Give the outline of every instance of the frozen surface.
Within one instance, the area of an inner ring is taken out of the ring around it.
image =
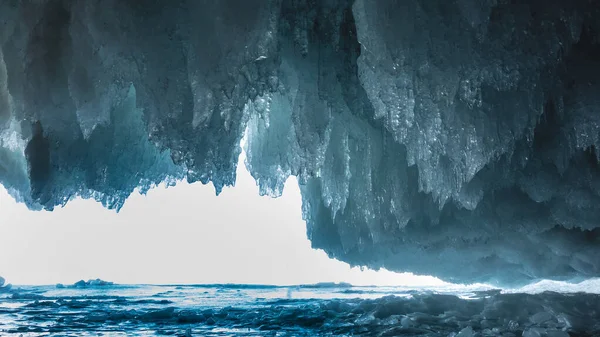
[[[5,292],[9,292],[12,287],[12,285],[10,284],[6,284],[5,285],[6,281],[3,277],[0,276],[0,293]]]
[[[57,288],[62,289],[69,287],[70,288],[81,288],[106,287],[114,285],[114,283],[112,282],[106,281],[99,279],[91,279],[87,281],[83,280],[78,281],[71,285],[67,286],[66,286],[62,284],[57,284]]]
[[[387,0],[168,0],[142,3],[135,0],[28,0],[0,2],[0,181],[14,197],[35,209],[51,209],[77,196],[94,198],[117,210],[136,187],[144,191],[162,181],[212,182],[217,192],[234,183],[240,141],[247,129],[247,166],[264,194],[278,196],[290,174],[299,178],[303,195],[303,209],[313,246],[352,264],[434,275],[451,281],[471,282],[522,283],[541,278],[564,279],[600,276],[600,76],[600,7],[595,0],[548,1],[542,0]]]
[[[189,336],[434,336],[470,337],[499,336],[505,337],[524,336],[548,337],[597,336],[600,332],[600,295],[579,293],[565,294],[546,292],[537,294],[515,293],[503,293],[480,286],[439,288],[434,290],[396,287],[355,287],[348,285],[337,286],[331,285],[279,287],[261,285],[151,286],[128,286],[116,285],[93,288],[18,287],[8,294],[0,294],[0,335],[5,336],[95,336],[101,334],[109,336],[151,336],[160,335]]]

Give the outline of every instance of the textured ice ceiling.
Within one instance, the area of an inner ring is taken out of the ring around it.
[[[303,196],[303,209],[313,246],[349,263],[439,276],[451,281],[517,283],[534,279],[600,276],[600,4],[595,0],[177,0],[0,0],[0,180],[13,196],[33,208],[51,209],[77,196],[93,197],[108,207],[119,208],[136,186],[144,190],[162,181],[212,182],[218,191],[234,182],[240,139],[248,129],[247,166],[265,194],[280,195],[287,176],[298,176]]]

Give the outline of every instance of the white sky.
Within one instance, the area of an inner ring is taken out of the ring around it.
[[[0,185],[0,275],[14,284],[39,284],[72,283],[81,279],[99,278],[120,283],[166,284],[233,283],[291,284],[339,281],[355,284],[398,285],[438,285],[443,283],[435,278],[392,273],[387,271],[361,271],[357,268],[352,269],[345,263],[329,259],[323,251],[313,250],[306,236],[306,227],[301,217],[301,196],[295,179],[290,179],[281,198],[260,197],[254,181],[240,158],[236,187],[226,189],[219,197],[215,196],[212,185],[182,183],[172,188],[159,187],[150,191],[147,196],[133,194],[119,213],[105,209],[93,200],[74,200],[64,208],[49,212],[31,212],[23,204],[16,204]]]

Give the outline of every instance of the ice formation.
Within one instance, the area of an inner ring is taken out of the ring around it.
[[[13,286],[9,283],[10,284],[5,284],[6,280],[2,277],[0,275],[0,293],[9,291],[12,287]]]
[[[258,286],[254,287],[230,285],[158,286],[129,285],[125,286],[108,286],[100,291],[75,288],[57,290],[46,287],[19,287],[8,294],[0,295],[3,306],[0,306],[0,332],[3,336],[36,335],[97,335],[120,334],[128,336],[282,336],[378,336],[469,337],[594,337],[600,335],[600,296],[596,294],[564,294],[549,292],[537,294],[504,294],[497,290],[463,293],[420,291],[405,291],[397,288],[387,289],[375,287],[350,287],[356,292],[351,295],[344,294],[348,287],[293,290],[297,297],[284,299],[287,287]]]
[[[469,0],[171,0],[142,2],[135,0],[28,0],[0,2],[0,181],[14,197],[31,207],[51,209],[77,196],[94,198],[117,210],[136,187],[145,190],[162,181],[212,182],[217,191],[234,183],[240,140],[247,129],[247,166],[264,194],[279,196],[288,176],[298,176],[303,196],[303,210],[313,246],[349,263],[439,276],[449,281],[518,283],[540,278],[564,279],[600,276],[600,40],[600,6],[596,0],[547,1]]]
[[[114,284],[113,282],[105,281],[98,278],[96,279],[91,279],[87,281],[83,280],[78,281],[68,287],[74,288],[78,288],[103,287],[113,286]],[[63,289],[66,288],[65,285],[58,283],[55,288],[59,288]]]

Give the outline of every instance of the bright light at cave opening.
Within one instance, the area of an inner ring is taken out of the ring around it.
[[[388,271],[361,270],[330,258],[322,251],[313,250],[306,236],[306,227],[301,217],[301,197],[295,178],[288,180],[283,197],[276,199],[259,196],[256,184],[245,168],[243,153],[239,161],[236,187],[225,189],[219,197],[215,197],[213,186],[181,183],[173,188],[157,187],[144,196],[134,193],[119,214],[105,209],[94,200],[76,200],[52,212],[34,212],[15,202],[2,187],[0,192],[0,274],[15,284],[38,284],[71,283],[80,279],[101,278],[120,283],[162,284],[225,283],[296,284],[323,282],[347,282],[359,285],[385,285],[436,286],[445,284],[436,278],[393,273]]]

